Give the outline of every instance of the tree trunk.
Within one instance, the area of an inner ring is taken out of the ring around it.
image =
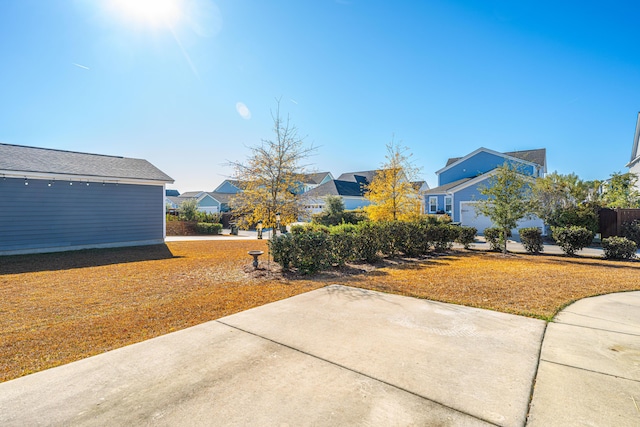
[[[503,254],[506,255],[507,253],[507,245],[508,231],[510,230],[504,229],[503,232]]]

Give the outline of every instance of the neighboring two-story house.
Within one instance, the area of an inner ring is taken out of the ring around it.
[[[489,178],[495,174],[497,168],[503,165],[507,162],[517,168],[519,172],[534,178],[543,177],[546,172],[546,149],[541,149],[501,153],[485,148],[480,148],[465,156],[448,159],[446,166],[436,172],[438,179],[438,186],[425,192],[426,214],[448,214],[454,222],[458,222],[463,225],[476,227],[479,234],[483,234],[484,229],[492,226],[491,220],[487,217],[476,213],[475,207],[478,200],[486,198],[480,192],[481,187],[489,185]],[[542,220],[535,217],[523,219],[517,227],[540,227],[544,229]],[[517,235],[517,229],[512,232]]]
[[[306,201],[306,208],[309,214],[315,214],[323,211],[326,204],[326,198],[329,196],[337,196],[341,198],[344,204],[346,210],[354,210],[361,209],[371,204],[365,197],[366,190],[373,177],[377,171],[373,170],[372,171],[350,172],[341,174],[338,178],[329,180],[305,193]]]

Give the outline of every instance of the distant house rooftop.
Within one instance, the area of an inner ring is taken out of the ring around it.
[[[353,181],[336,180],[332,180],[308,191],[306,195],[310,197],[338,196],[363,197],[365,188],[357,182]]]

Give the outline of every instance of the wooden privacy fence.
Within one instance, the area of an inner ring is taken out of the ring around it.
[[[599,210],[599,228],[602,238],[621,235],[621,228],[624,223],[631,222],[637,219],[640,219],[640,209],[615,209],[603,208]]]

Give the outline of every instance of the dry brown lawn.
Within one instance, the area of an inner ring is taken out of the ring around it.
[[[261,270],[253,271],[247,251],[251,249],[267,249],[264,241],[219,241],[177,242],[159,246],[8,257],[0,257],[0,382],[137,342],[335,283],[490,309],[549,320],[560,309],[570,302],[589,296],[619,291],[640,290],[640,263],[554,256],[503,255],[491,253],[463,251],[421,260],[402,260],[388,261],[375,267],[355,266],[310,277],[299,277]]]

